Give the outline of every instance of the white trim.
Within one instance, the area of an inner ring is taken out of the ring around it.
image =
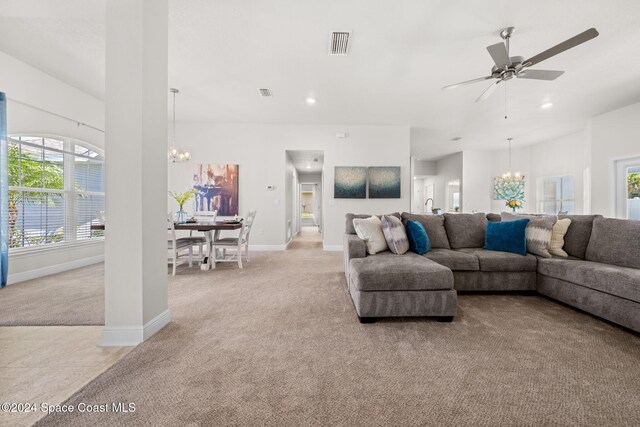
[[[18,258],[51,251],[60,251],[90,245],[104,245],[105,237],[93,237],[93,238],[78,240],[74,242],[62,243],[54,243],[39,245],[16,248],[9,248],[9,259],[16,257]]]
[[[136,346],[152,336],[159,331],[171,321],[171,312],[167,309],[142,326],[121,326],[113,327],[105,326],[102,331],[102,338],[98,347],[131,347]]]
[[[283,245],[250,245],[249,247],[249,251],[283,251],[287,249],[287,244]]]
[[[167,309],[145,324],[143,330],[143,340],[146,340],[162,329],[164,327],[171,321],[171,313],[169,309]]]
[[[326,251],[343,251],[343,245],[327,245],[323,243],[323,250]]]
[[[8,279],[8,284],[11,285],[28,280],[39,278],[66,271],[75,269],[102,262],[104,261],[104,255],[97,255],[99,256],[90,257],[59,264],[19,273],[11,274]]]

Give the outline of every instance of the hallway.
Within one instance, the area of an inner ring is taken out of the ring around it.
[[[318,226],[303,226],[300,231],[292,240],[289,244],[287,248],[288,250],[297,249],[323,249],[323,236],[318,230]]]

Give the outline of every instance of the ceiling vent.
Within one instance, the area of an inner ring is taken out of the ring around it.
[[[266,97],[271,97],[273,96],[271,90],[268,88],[260,88],[258,89],[261,96]]]
[[[349,43],[351,38],[351,32],[341,31],[335,31],[331,33],[329,51],[329,55],[333,55],[344,56],[348,54],[349,47]]]

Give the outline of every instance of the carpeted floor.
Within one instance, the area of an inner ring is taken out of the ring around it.
[[[42,419],[38,425],[140,425],[144,426],[189,425],[351,426],[416,425],[529,425],[637,425],[640,413],[640,338],[636,335],[542,297],[510,295],[460,295],[458,314],[452,324],[428,320],[384,320],[370,325],[359,325],[346,289],[340,253],[324,252],[316,248],[256,254],[243,271],[233,264],[224,264],[213,272],[187,271],[170,280],[170,306],[174,321],[70,398],[68,404],[135,403],[135,413],[85,413],[55,414]]]
[[[0,326],[54,326],[104,325],[104,272],[103,265],[99,264],[20,283],[8,286],[0,290]]]

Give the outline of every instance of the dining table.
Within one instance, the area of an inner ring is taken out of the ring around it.
[[[204,234],[206,241],[207,255],[201,265],[201,270],[215,269],[215,253],[212,258],[212,245],[214,241],[218,239],[221,231],[230,231],[239,229],[243,226],[241,221],[195,221],[197,222],[174,223],[174,229],[177,231],[181,230],[196,231],[202,232]],[[90,229],[94,231],[106,230],[105,224],[91,224]]]

